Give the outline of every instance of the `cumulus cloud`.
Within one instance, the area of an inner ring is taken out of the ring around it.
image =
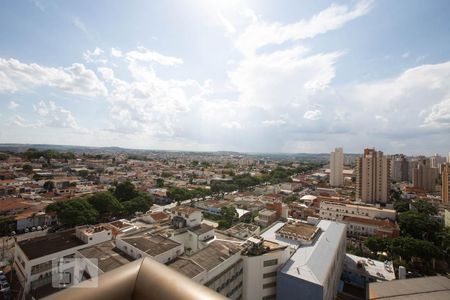
[[[13,100],[11,100],[8,104],[8,109],[13,110],[15,110],[19,105],[18,103]]]
[[[80,128],[75,118],[70,111],[66,109],[61,106],[56,105],[55,102],[51,101],[46,102],[41,100],[37,105],[33,106],[34,109],[40,118],[40,123],[43,126],[53,127],[60,128],[70,128],[75,129]]]
[[[87,50],[83,55],[84,60],[88,63],[100,63],[105,64],[107,63],[107,59],[104,56],[104,51],[100,48],[96,47],[93,51]]]
[[[116,48],[111,48],[111,56],[114,57],[122,57],[123,55],[121,50]]]
[[[320,110],[309,110],[304,113],[303,117],[306,119],[315,121],[320,119],[322,114]]]
[[[103,83],[98,78],[96,74],[91,70],[86,68],[83,64],[75,63],[68,67],[64,68],[58,68],[42,66],[35,63],[29,64],[23,63],[15,59],[8,59],[0,58],[0,92],[14,92],[40,86],[46,86],[58,88],[66,92],[73,94],[77,94],[87,96],[105,96],[107,91]]]

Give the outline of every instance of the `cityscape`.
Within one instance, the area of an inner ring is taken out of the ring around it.
[[[265,1],[205,0],[167,1],[59,1],[25,0],[0,3],[0,242],[0,300],[141,299],[325,300],[450,299],[450,9],[448,0]]]

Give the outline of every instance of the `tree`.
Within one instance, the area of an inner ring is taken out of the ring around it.
[[[107,219],[116,213],[120,212],[123,208],[120,202],[109,192],[100,192],[102,193],[97,193],[90,197],[88,201],[98,212],[103,219]]]
[[[34,174],[32,178],[34,181],[38,181],[43,179],[43,177],[42,176],[38,174]]]
[[[72,227],[77,225],[92,224],[96,222],[98,217],[98,213],[93,207],[87,200],[82,198],[72,200],[54,203],[49,205],[46,210],[48,212],[56,212],[58,220],[61,224]]]
[[[53,181],[46,181],[43,186],[43,188],[47,191],[53,191],[55,187],[55,185]]]
[[[225,206],[221,207],[220,211],[221,219],[219,222],[219,227],[224,228],[228,228],[232,226],[234,221],[238,219],[238,214],[235,207],[231,205],[227,206]]]
[[[159,189],[160,188],[164,187],[164,179],[162,178],[157,178],[156,181],[156,185]]]
[[[382,252],[388,250],[388,248],[389,242],[384,238],[379,237],[375,236],[370,236],[372,237],[368,237],[364,242],[364,245],[371,251],[376,254],[379,252]]]
[[[409,210],[409,202],[406,200],[396,200],[393,205],[395,210],[397,211],[397,213],[405,212]]]
[[[150,195],[141,193],[141,194],[134,198],[128,201],[122,202],[122,204],[126,213],[130,214],[130,215],[135,213],[136,212],[147,212],[150,208],[152,206],[153,200]]]
[[[432,215],[436,215],[437,213],[437,209],[431,203],[424,200],[420,200],[413,202],[412,205],[419,213],[422,213],[430,216]]]
[[[33,168],[30,164],[26,164],[22,166],[23,173],[24,171],[26,174],[30,174],[33,173]]]
[[[432,241],[434,240],[435,236],[440,230],[440,226],[438,222],[429,216],[425,214],[414,211],[408,211],[399,214],[399,225],[403,236],[410,236],[414,238],[421,239],[426,239]]]
[[[136,190],[134,185],[129,181],[125,181],[125,182],[117,184],[114,191],[114,195],[118,200],[122,202],[124,201],[128,201],[138,196],[138,191]]]
[[[84,179],[86,179],[88,177],[89,173],[89,171],[87,170],[81,170],[79,171],[78,172],[78,176]]]

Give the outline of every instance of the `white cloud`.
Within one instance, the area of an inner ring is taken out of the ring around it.
[[[103,96],[108,93],[104,85],[92,70],[86,68],[83,64],[75,63],[69,67],[63,68],[58,68],[42,66],[34,63],[30,64],[23,63],[15,59],[6,59],[0,58],[0,92],[15,92],[41,86],[46,86],[58,88],[68,93],[89,96]]]
[[[40,101],[37,106],[34,106],[34,109],[40,117],[41,122],[42,126],[54,127],[59,128],[67,128],[78,129],[79,126],[75,118],[70,111],[62,107],[57,105],[53,101],[43,102],[45,101]]]
[[[19,105],[18,103],[13,100],[11,100],[8,105],[8,109],[13,110],[15,110]]]
[[[450,98],[447,99],[442,101],[432,106],[429,115],[425,118],[423,126],[426,127],[430,127],[439,128],[446,129],[444,128],[450,129]]]
[[[123,55],[121,50],[120,49],[112,48],[111,49],[111,56],[114,57],[122,57]]]
[[[130,61],[153,62],[163,65],[170,66],[181,64],[183,63],[183,60],[179,58],[164,55],[157,52],[149,50],[143,47],[138,47],[138,49],[133,51],[127,52],[124,56]]]
[[[366,14],[371,10],[373,1],[359,1],[355,7],[351,8],[341,5],[332,5],[314,16],[308,20],[302,20],[298,22],[290,24],[270,23],[263,21],[254,14],[251,14],[252,22],[236,40],[236,47],[246,55],[253,55],[256,50],[266,45],[275,44],[281,44],[290,40],[300,40],[314,37],[314,36],[325,33],[329,31],[338,29],[348,22]]]
[[[83,55],[84,60],[88,63],[100,63],[105,64],[107,63],[107,59],[104,56],[104,51],[100,48],[96,47],[93,51],[87,50]]]
[[[97,70],[100,74],[104,80],[110,80],[114,79],[114,72],[111,68],[103,67],[99,67]]]
[[[305,119],[312,120],[318,120],[320,119],[322,114],[320,110],[308,110],[310,111],[306,111],[303,116]]]

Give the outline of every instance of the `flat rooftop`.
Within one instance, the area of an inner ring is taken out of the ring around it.
[[[214,268],[220,264],[224,261],[243,249],[242,246],[231,241],[220,240],[215,240],[206,247],[192,255],[189,258],[196,263],[208,271]]]
[[[81,246],[86,244],[75,236],[75,229],[71,229],[66,231],[50,234],[44,236],[26,240],[21,241],[17,243],[28,258],[30,260],[45,256],[75,247]]]
[[[172,249],[181,245],[180,243],[174,241],[160,235],[142,235],[144,236],[122,238],[122,240],[127,243],[148,254],[152,256],[156,256]]]
[[[353,273],[362,274],[364,273],[381,281],[386,281],[395,280],[396,278],[394,270],[392,267],[389,268],[385,266],[384,262],[370,259],[363,257],[356,256],[351,254],[346,254],[344,261],[344,269]],[[358,268],[358,262],[362,264],[362,268]]]
[[[430,299],[437,300],[446,300],[450,299],[450,279],[443,276],[433,276],[431,277],[427,277],[380,282],[370,283],[368,287],[368,299],[372,300],[377,299],[414,300],[426,300]]]
[[[206,270],[192,260],[186,257],[179,257],[174,261],[168,264],[168,268],[169,267],[186,276],[190,278],[193,278]]]
[[[173,212],[185,214],[189,214],[188,215],[195,212],[200,212],[201,210],[196,208],[184,205],[178,205],[180,206],[176,206],[170,210]]]
[[[110,271],[128,263],[134,260],[129,256],[125,253],[116,248],[115,243],[111,241],[108,241],[89,247],[77,251],[86,258],[90,259],[93,258],[98,260],[98,267],[101,271],[106,272]]]
[[[211,226],[203,223],[194,227],[189,228],[188,230],[196,234],[196,235],[200,235],[203,234],[212,230],[214,230],[214,227]]]
[[[297,223],[289,224],[287,223],[284,225],[276,231],[276,234],[289,236],[302,239],[302,240],[309,241],[313,240],[318,232],[320,231],[320,228],[310,224],[302,223]]]

